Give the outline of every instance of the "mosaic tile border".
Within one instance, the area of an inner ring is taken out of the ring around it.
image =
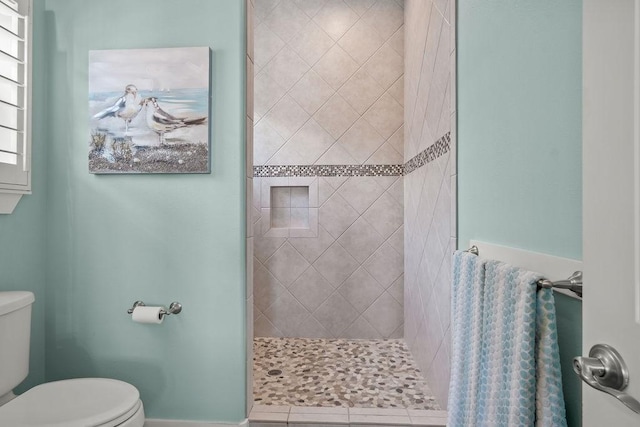
[[[350,177],[361,176],[402,176],[410,173],[445,154],[450,151],[451,137],[449,132],[448,132],[430,146],[404,164],[381,164],[373,165],[369,164],[359,165],[275,165],[253,166],[254,177],[259,178],[282,177],[335,177],[346,176]]]
[[[450,151],[451,137],[449,131],[447,133],[437,140],[437,141],[404,164],[404,175],[407,175],[430,162],[435,160]]]
[[[254,177],[326,177],[349,176],[401,176],[403,173],[403,165],[397,164],[383,164],[379,165],[276,165],[254,166]]]

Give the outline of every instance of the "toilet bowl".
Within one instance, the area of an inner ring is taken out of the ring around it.
[[[0,426],[29,427],[142,427],[144,423],[144,412],[142,403],[139,398],[139,392],[134,386],[118,380],[99,378],[81,378],[46,383],[33,388],[0,407]]]
[[[26,378],[28,371],[30,320],[31,316],[31,306],[35,299],[31,292],[0,292],[0,373],[0,427],[143,427],[145,419],[143,405],[138,391],[133,385],[118,380],[102,378],[81,378],[57,381],[39,385],[14,398],[11,390]]]

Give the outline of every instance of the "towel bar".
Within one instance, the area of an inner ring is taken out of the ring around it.
[[[561,289],[566,289],[570,290],[580,297],[583,295],[582,276],[582,271],[575,271],[568,279],[556,281],[551,281],[547,279],[541,279],[537,281],[538,290],[543,288],[548,289],[556,288]],[[475,245],[465,251],[478,256],[479,254],[479,248]]]
[[[463,252],[468,252],[474,255],[478,256],[479,254],[479,250],[477,246],[475,244],[468,249]]]
[[[553,281],[553,282],[547,279],[542,279],[538,280],[538,288],[553,288],[568,289],[575,293],[582,298],[582,271],[575,271],[569,278],[565,280]]]

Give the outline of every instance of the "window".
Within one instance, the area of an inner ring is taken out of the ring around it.
[[[31,116],[30,111],[31,89],[30,85],[31,69],[30,22],[31,0],[0,0],[0,213],[11,213],[23,194],[31,194],[30,162],[31,154],[30,126]]]

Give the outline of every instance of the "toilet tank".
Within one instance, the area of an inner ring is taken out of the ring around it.
[[[35,298],[33,293],[24,291],[13,291],[9,292],[0,292],[0,397],[10,392],[26,378],[29,368],[30,329],[31,319],[31,308]]]

